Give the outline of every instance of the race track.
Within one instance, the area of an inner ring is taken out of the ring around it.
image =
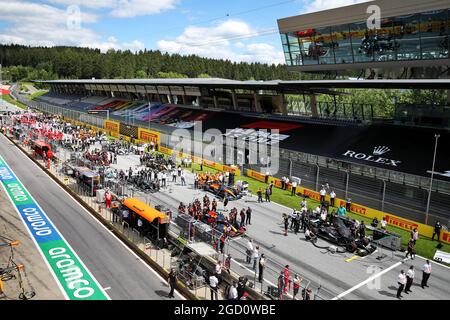
[[[2,135],[0,135],[0,153],[23,184],[39,204],[75,251],[86,266],[113,300],[158,300],[167,299],[168,287],[162,279],[104,227],[52,180],[16,147]],[[180,295],[176,294],[176,299],[181,299]]]

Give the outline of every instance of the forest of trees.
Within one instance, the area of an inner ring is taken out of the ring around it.
[[[128,51],[117,51],[112,49],[105,53],[101,53],[99,49],[95,49],[71,47],[30,47],[19,45],[0,45],[0,62],[5,69],[4,78],[15,81],[39,79],[43,80],[60,79],[91,79],[141,78],[214,77],[241,80],[271,80],[275,79],[290,80],[300,79],[300,75],[288,71],[285,65],[272,65],[257,63],[238,63],[227,60],[219,60],[199,57],[194,55],[187,56],[163,54],[159,51],[146,50],[135,53]]]

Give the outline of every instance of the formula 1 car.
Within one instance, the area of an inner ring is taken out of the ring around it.
[[[369,243],[371,242],[366,238],[360,238],[354,237],[350,228],[353,223],[351,220],[339,217],[335,219],[331,225],[325,224],[319,219],[309,221],[309,226],[312,232],[322,239],[329,241],[340,246],[345,247],[348,252],[355,253],[362,256],[373,253],[377,248]]]
[[[207,182],[202,185],[203,190],[208,191],[214,194],[218,197],[223,199],[226,198],[229,200],[234,200],[242,198],[243,194],[236,188],[231,186],[227,186],[224,184],[219,182],[213,181],[209,181],[211,182]]]
[[[210,211],[204,218],[209,225],[215,225],[215,230],[219,231],[221,233],[226,233],[231,237],[235,237],[240,236],[244,234],[246,230],[245,227],[239,228],[237,228],[229,223],[225,218],[225,217],[222,213],[218,213],[213,211]]]

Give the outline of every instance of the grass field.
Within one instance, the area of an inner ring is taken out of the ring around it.
[[[296,196],[291,196],[291,192],[282,190],[274,187],[272,196],[271,197],[271,201],[272,201],[290,208],[300,210],[300,206],[302,197]],[[433,259],[436,250],[437,241],[430,241],[432,239],[421,236],[417,242],[415,248],[416,254],[420,255],[426,258]],[[269,185],[267,184],[246,176],[237,176],[234,180],[243,180],[249,182],[249,189],[254,195],[260,187],[264,190]],[[402,238],[402,246],[406,248],[410,237],[410,232],[396,227],[387,226],[387,230],[399,234]],[[370,225],[371,219],[366,218],[353,213],[346,213],[351,218],[360,221],[364,221],[366,225]],[[308,208],[312,209],[316,208],[319,202],[312,199],[307,199]],[[443,246],[440,250],[450,253],[450,245],[444,243]],[[290,213],[290,210],[287,209],[279,212],[274,212],[274,215],[278,215],[281,218],[282,213]],[[203,171],[207,171],[213,173],[217,172],[217,170],[203,166]],[[197,163],[193,165],[195,171],[200,171],[200,167]],[[370,234],[369,229],[367,234]]]
[[[42,90],[40,91],[38,91],[28,96],[29,101],[30,100],[34,100],[34,99],[43,95],[47,93],[49,91]]]
[[[10,95],[2,95],[3,100],[4,100],[22,109],[27,109],[27,106],[18,101],[14,100]]]

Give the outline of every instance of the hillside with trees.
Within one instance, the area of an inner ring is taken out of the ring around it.
[[[172,55],[158,51],[148,50],[136,52],[115,50],[111,49],[104,54],[98,49],[71,47],[30,47],[19,45],[0,45],[0,61],[5,69],[4,75],[5,79],[10,79],[14,81],[40,79],[44,80],[57,79],[83,79],[150,78],[214,77],[241,80],[271,80],[275,79],[290,80],[300,79],[300,75],[288,71],[285,65],[272,65],[257,63],[238,63],[227,60],[222,60],[203,58],[194,55],[184,56],[176,54]]]

